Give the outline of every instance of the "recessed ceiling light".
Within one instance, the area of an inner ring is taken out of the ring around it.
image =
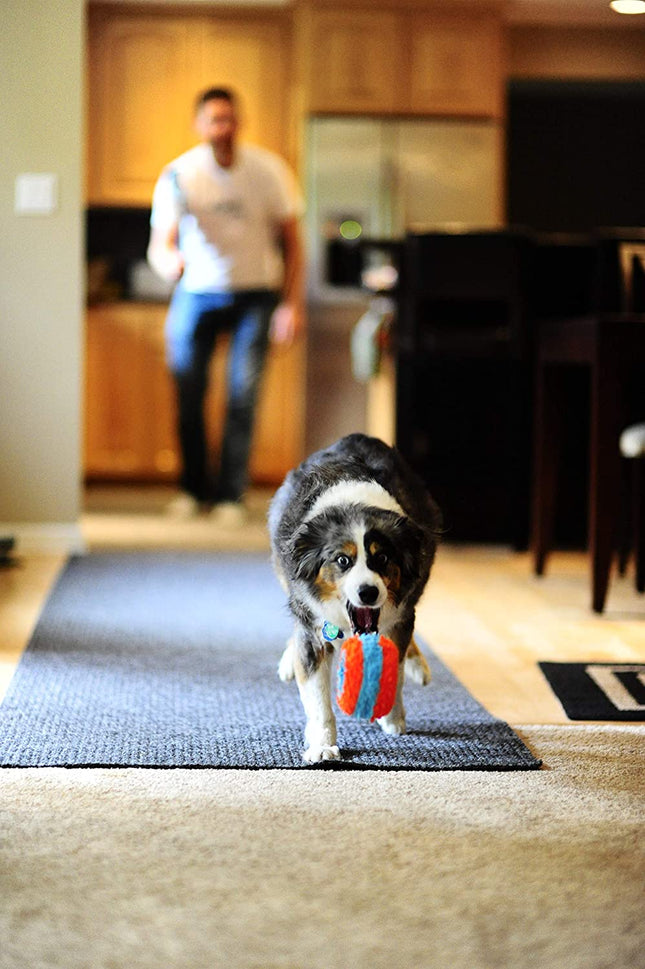
[[[645,0],[611,0],[610,7],[615,11],[622,14],[645,14]]]

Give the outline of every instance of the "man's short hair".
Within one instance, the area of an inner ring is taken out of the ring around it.
[[[207,89],[198,95],[195,102],[195,113],[199,112],[206,103],[212,100],[224,100],[229,102],[234,108],[237,107],[237,96],[230,88],[222,87],[212,87]]]

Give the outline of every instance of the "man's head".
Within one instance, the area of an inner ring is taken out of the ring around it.
[[[225,167],[230,166],[234,159],[236,137],[239,126],[239,120],[236,95],[229,89],[213,87],[208,89],[199,95],[196,101],[195,126],[202,141],[211,145],[218,163]]]

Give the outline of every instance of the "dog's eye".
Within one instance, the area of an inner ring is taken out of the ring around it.
[[[387,555],[384,551],[380,551],[375,554],[373,558],[374,566],[378,569],[384,569],[387,565],[389,560]]]
[[[345,554],[341,554],[336,557],[336,563],[340,569],[344,571],[348,569],[351,565],[351,559]]]

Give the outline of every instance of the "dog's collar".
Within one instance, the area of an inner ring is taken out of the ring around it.
[[[344,634],[337,625],[327,621],[324,621],[322,628],[322,635],[324,640],[331,643],[336,641],[336,640],[344,638]]]

